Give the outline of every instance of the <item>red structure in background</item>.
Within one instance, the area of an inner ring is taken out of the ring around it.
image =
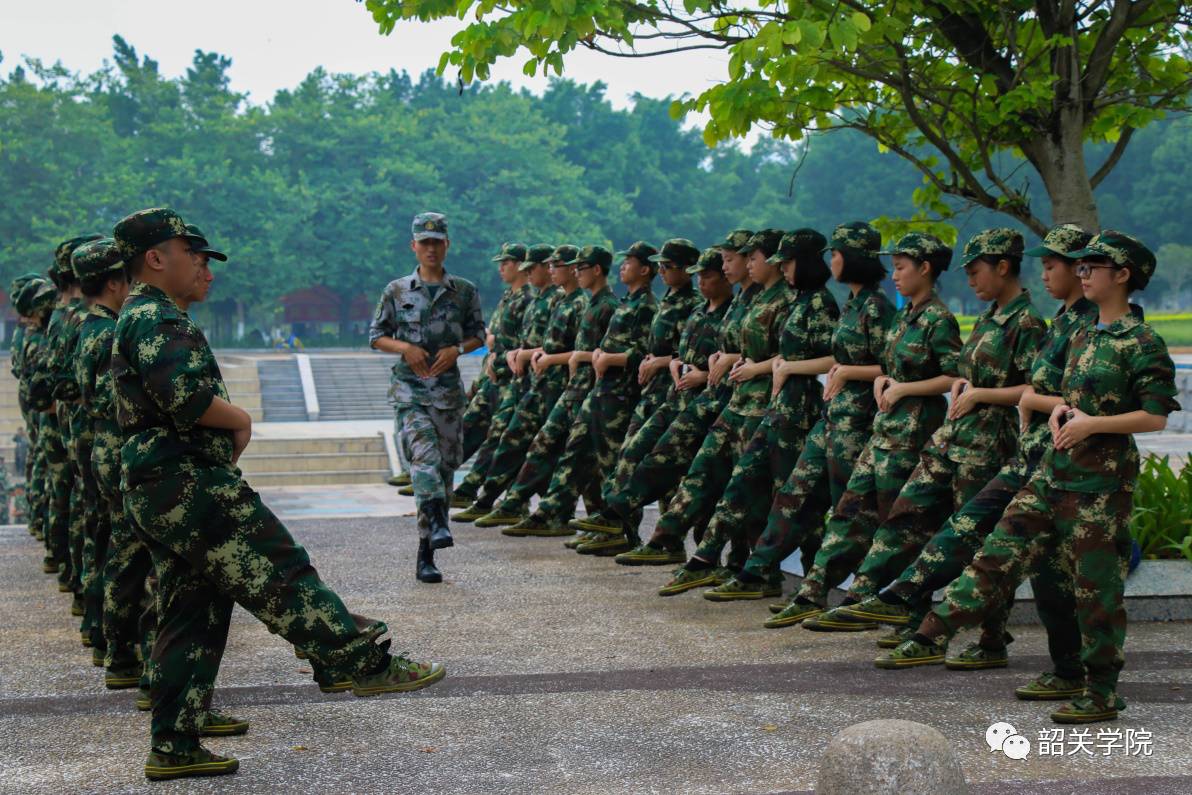
[[[371,317],[373,309],[372,303],[363,292],[353,298],[345,313],[341,294],[324,285],[318,285],[313,287],[296,290],[281,296],[280,301],[284,309],[284,322],[288,323],[315,324],[366,321]]]

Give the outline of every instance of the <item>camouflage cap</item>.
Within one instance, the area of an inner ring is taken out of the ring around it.
[[[519,267],[519,271],[527,271],[535,265],[547,263],[555,249],[553,246],[543,243],[532,245],[527,249],[525,261]]]
[[[654,261],[652,258],[658,253],[658,249],[650,243],[643,241],[636,241],[627,248],[627,249],[615,252],[614,257],[622,260],[629,257],[634,257],[644,264],[648,264]]]
[[[985,230],[973,236],[964,246],[962,258],[962,265],[966,267],[976,260],[984,256],[998,257],[1009,256],[1022,256],[1025,248],[1023,236],[1018,232],[1009,228],[994,228]]]
[[[1078,225],[1072,224],[1061,224],[1050,229],[1042,240],[1041,244],[1023,252],[1025,256],[1040,257],[1052,255],[1071,258],[1070,252],[1086,247],[1093,236]]]
[[[756,250],[761,250],[767,258],[776,253],[784,233],[778,229],[768,228],[754,233],[744,245],[738,249],[738,254],[747,255]]]
[[[694,275],[707,271],[714,271],[718,273],[723,273],[723,257],[721,252],[722,246],[714,246],[706,249],[701,253],[697,262],[693,265],[687,268],[687,273]]]
[[[559,262],[569,266],[578,256],[579,252],[579,247],[569,244],[564,244],[555,248],[548,259],[548,262]]]
[[[913,232],[902,236],[888,251],[883,251],[878,253],[889,255],[903,255],[911,258],[919,262],[925,261],[932,257],[946,252],[948,261],[941,264],[941,270],[947,270],[951,260],[952,249],[936,236],[927,233]]]
[[[446,216],[440,213],[430,212],[423,212],[414,216],[411,227],[413,240],[418,241],[426,239],[433,239],[448,240],[448,226]]]
[[[837,250],[854,253],[861,256],[873,257],[880,253],[881,245],[881,236],[877,229],[871,224],[863,221],[855,221],[838,225],[834,230],[831,239],[824,250]]]
[[[753,230],[743,229],[735,229],[727,234],[724,240],[714,246],[720,249],[731,249],[735,251],[739,250],[742,246],[746,245],[753,234]]]
[[[507,242],[502,244],[500,252],[491,259],[492,262],[502,262],[508,260],[522,262],[526,259],[527,249],[525,245],[520,243],[515,243]]]
[[[72,254],[72,268],[77,278],[81,279],[102,274],[120,269],[124,264],[124,259],[113,238],[103,238],[80,245]]]
[[[44,278],[36,272],[28,272],[15,277],[10,283],[8,293],[11,304],[15,307],[17,300],[17,296],[24,285],[33,280]]]
[[[212,248],[209,243],[207,236],[197,225],[191,224],[185,224],[188,231],[187,237],[193,240],[196,245],[192,246],[192,250],[198,253],[207,254],[210,258],[222,261],[227,261],[227,255]]]
[[[816,230],[809,228],[801,228],[784,234],[779,243],[777,251],[766,260],[771,264],[778,264],[782,262],[822,254],[827,243],[826,238]]]
[[[165,241],[178,237],[186,237],[189,233],[181,216],[170,208],[150,208],[130,214],[116,224],[113,232],[113,236],[123,258],[128,260]]]
[[[1086,247],[1070,252],[1067,256],[1075,258],[1105,257],[1119,267],[1129,267],[1132,271],[1140,289],[1145,288],[1156,269],[1157,264],[1155,256],[1145,245],[1135,238],[1122,232],[1114,230],[1105,230],[1092,238]]]
[[[55,250],[55,266],[54,271],[58,273],[72,273],[71,257],[75,249],[87,242],[100,239],[104,236],[96,233],[71,238],[59,244]]]
[[[19,315],[28,317],[40,310],[53,304],[56,298],[57,292],[53,284],[44,278],[38,278],[27,281],[18,292],[17,299],[14,303],[14,307]]]
[[[579,250],[575,258],[566,263],[570,265],[580,266],[589,265],[600,266],[606,270],[611,268],[613,255],[607,248],[597,245],[588,245]]]
[[[686,269],[693,265],[700,259],[701,252],[690,240],[683,238],[675,238],[666,241],[663,245],[660,253],[651,256],[650,261],[658,263],[667,262]]]

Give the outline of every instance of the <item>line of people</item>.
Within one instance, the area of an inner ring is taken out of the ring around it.
[[[1109,229],[1094,235],[1072,224],[1058,225],[1032,249],[1014,229],[988,229],[967,240],[959,260],[974,295],[989,304],[966,339],[934,287],[955,259],[953,250],[932,234],[908,233],[884,251],[879,232],[867,222],[838,225],[829,239],[814,229],[735,231],[702,253],[689,239],[670,239],[659,250],[641,241],[615,254],[602,247],[506,245],[495,258],[508,287],[490,323],[490,356],[464,417],[464,458],[477,458],[450,503],[464,509],[450,518],[518,537],[573,537],[564,544],[581,555],[612,556],[619,565],[679,566],[657,593],[669,597],[699,588],[712,603],[781,597],[781,561],[799,551],[805,572],[798,590],[772,605],[766,627],[849,633],[889,625],[876,666],[888,670],[935,664],[967,671],[1007,665],[1007,618],[1018,583],[1030,577],[1054,668],[1016,690],[1019,699],[1068,701],[1051,715],[1059,723],[1113,720],[1126,705],[1117,692],[1126,627],[1123,592],[1130,547],[1128,523],[1140,459],[1131,434],[1162,429],[1177,406],[1172,358],[1129,295],[1145,288],[1157,265],[1153,253],[1134,237]],[[1021,284],[1021,265],[1027,256],[1041,259],[1045,289],[1063,305],[1048,325]],[[893,285],[906,303],[897,311],[880,288],[887,271],[879,257],[890,256]],[[947,643],[957,631],[980,625],[980,640],[952,654]],[[657,501],[661,515],[649,539],[641,539],[642,509]],[[607,283],[615,258],[627,295],[618,302]],[[843,604],[829,610],[829,591],[854,576]],[[843,308],[826,286],[830,277],[849,288]],[[650,290],[657,270],[668,289],[660,300]],[[944,603],[932,607],[932,593],[946,587]],[[588,515],[573,516],[582,496]],[[688,532],[697,548],[686,554]]]

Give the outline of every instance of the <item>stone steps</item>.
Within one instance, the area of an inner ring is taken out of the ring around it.
[[[278,439],[262,438],[254,439],[240,460],[239,465],[249,483],[258,488],[283,486],[363,484],[375,484],[383,481],[391,474],[390,463],[383,436],[369,436],[332,438],[323,437]]]

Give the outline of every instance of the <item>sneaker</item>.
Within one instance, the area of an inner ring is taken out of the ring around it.
[[[797,596],[797,592],[792,592],[787,598],[781,601],[772,603],[767,606],[767,608],[771,614],[779,614],[792,604],[793,604]]]
[[[872,630],[877,628],[877,622],[857,618],[846,612],[847,608],[843,607],[836,607],[803,622],[803,628],[814,631],[825,632],[848,632]]]
[[[883,649],[893,649],[912,638],[914,633],[913,629],[905,627],[901,629],[895,630],[880,638],[876,642],[876,647]]]
[[[210,709],[206,715],[203,726],[200,730],[200,736],[235,736],[245,734],[249,728],[249,722]]]
[[[619,536],[608,535],[601,533],[592,533],[594,538],[581,544],[576,548],[576,552],[582,555],[592,555],[604,557],[612,556],[630,550],[631,544],[623,535]]]
[[[332,682],[322,682],[318,684],[319,690],[324,693],[334,693],[345,692],[353,688],[353,683],[351,679]]]
[[[772,618],[764,622],[763,627],[768,628],[780,628],[795,625],[818,616],[824,612],[823,608],[817,605],[797,602],[792,599],[787,605]]]
[[[73,599],[70,609],[71,616],[78,617],[84,616],[85,612],[82,596],[76,594]]]
[[[527,518],[525,514],[521,513],[515,513],[503,511],[497,508],[477,519],[474,522],[477,527],[495,527],[509,525],[517,525]]]
[[[405,654],[390,657],[388,664],[383,670],[377,673],[353,678],[352,693],[359,697],[371,696],[391,692],[407,692],[414,691],[430,686],[444,678],[446,672],[444,666],[435,662],[422,663],[410,660]]]
[[[886,654],[875,659],[875,665],[880,668],[887,669],[899,669],[927,665],[937,665],[944,662],[946,648],[932,644],[924,644],[911,638]]]
[[[695,570],[689,570],[684,565],[674,570],[671,580],[658,591],[659,596],[673,596],[697,588],[715,586],[719,584],[717,570],[713,569]]]
[[[946,657],[945,664],[947,668],[953,670],[977,670],[1008,667],[1008,661],[1007,649],[990,650],[983,647],[978,643],[972,643],[958,655],[954,657]]]
[[[1065,700],[1079,697],[1084,694],[1085,684],[1083,679],[1069,679],[1063,678],[1052,672],[1048,672],[1041,675],[1029,684],[1015,689],[1015,694],[1018,699],[1031,701],[1046,700]]]
[[[182,754],[168,754],[154,750],[150,752],[144,767],[144,774],[148,780],[166,780],[186,777],[226,775],[235,773],[239,766],[238,760],[217,755],[200,746],[193,751]]]
[[[93,645],[91,638],[90,632],[85,630],[80,630],[80,639],[81,645],[85,648],[91,648]]]
[[[142,672],[141,666],[108,670],[104,675],[105,688],[113,690],[134,688],[139,685]]]
[[[398,487],[410,485],[412,481],[410,475],[406,473],[401,473],[387,479],[387,484],[393,486]]]
[[[106,660],[106,650],[92,647],[91,662],[94,667],[104,667]]]
[[[837,608],[843,613],[855,618],[896,626],[905,626],[909,620],[910,611],[908,606],[897,604],[892,605],[884,602],[876,596],[871,596],[858,603]]]
[[[548,523],[543,519],[535,515],[521,518],[513,523],[505,523],[510,525],[501,529],[501,534],[516,537],[523,537],[534,534],[538,531],[548,529]],[[477,526],[493,526],[488,524],[480,524],[494,514],[489,514],[476,522]]]
[[[43,558],[42,571],[47,574],[56,574],[59,572],[60,564],[58,561],[50,557]]]
[[[465,509],[471,506],[474,500],[465,495],[457,495],[453,494],[449,502],[449,507]]]
[[[721,566],[713,569],[714,585],[717,586],[722,585],[735,578],[736,574],[736,570],[728,567]]]
[[[621,553],[615,556],[615,562],[621,565],[632,566],[645,566],[683,564],[686,560],[686,552],[682,549],[668,550],[655,548],[647,544],[641,544],[626,552]]]
[[[294,654],[297,659],[302,660],[309,660],[309,655],[297,647],[294,647]]]
[[[618,520],[607,518],[599,513],[587,517],[574,519],[567,525],[578,531],[583,531],[614,535],[621,535],[625,532],[624,523]]]
[[[72,589],[69,583],[59,582],[57,586],[58,592],[63,593],[71,593]]]
[[[765,583],[745,583],[735,577],[722,584],[703,593],[703,598],[716,602],[723,602],[745,600],[756,600],[780,596],[782,592],[781,584]]]
[[[398,494],[404,496],[414,496],[415,494],[412,484],[403,486],[398,489]]]
[[[473,503],[462,511],[455,514],[450,517],[451,521],[460,522],[474,522],[492,511],[492,507],[482,505],[479,503]]]
[[[142,687],[140,687],[134,703],[137,709],[141,711],[149,711],[152,707],[151,693],[149,689]]]
[[[1093,698],[1088,696],[1082,696],[1076,698],[1058,710],[1051,713],[1051,719],[1057,723],[1068,724],[1083,724],[1114,720],[1118,718],[1120,709],[1124,709],[1124,703],[1119,697],[1113,706],[1101,704]]]
[[[568,549],[575,550],[582,544],[596,539],[600,535],[593,533],[584,532],[577,536],[577,537],[564,542],[564,547]]]

